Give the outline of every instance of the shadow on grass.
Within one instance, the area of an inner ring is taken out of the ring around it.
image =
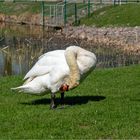
[[[105,99],[107,97],[103,96],[76,96],[72,97],[65,97],[64,100],[64,104],[67,105],[74,105],[78,104],[79,105],[88,103],[90,101],[100,101]],[[43,105],[50,104],[50,99],[42,98],[44,99],[40,99],[34,100],[30,102],[24,102],[20,104],[29,105]],[[58,106],[60,103],[60,99],[58,98],[57,97],[55,101]]]

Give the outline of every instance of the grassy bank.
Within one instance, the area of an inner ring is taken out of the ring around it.
[[[98,10],[91,14],[90,18],[86,17],[81,19],[80,24],[82,25],[84,24],[89,26],[90,25],[94,25],[99,27],[104,26],[140,26],[140,4],[138,3],[134,4],[128,4],[112,6],[105,7]],[[8,15],[12,15],[21,16],[21,19],[27,16],[27,15],[31,16],[33,14],[41,14],[42,10],[42,6],[41,2],[14,2],[16,3],[8,2],[0,2],[0,13],[2,13]],[[47,15],[49,11],[48,12],[48,8],[45,9],[45,14]],[[80,5],[79,3],[78,7],[82,7],[81,3]],[[69,7],[67,7],[68,12],[69,11]]]
[[[8,15],[19,15],[24,13],[28,14],[26,13],[35,14],[41,13],[41,2],[36,2],[38,3],[34,2],[14,2],[16,3],[8,2],[0,2],[0,13],[2,13]]]
[[[99,27],[102,26],[140,26],[140,4],[138,3],[136,4],[130,4],[118,6],[113,6],[105,7],[101,9],[98,10],[92,14],[90,18],[83,18],[81,21],[81,26],[82,24],[89,25],[94,25]]]
[[[71,139],[102,138],[102,139],[109,138],[130,138],[140,138],[140,132],[139,134],[140,126],[140,89],[140,83],[139,79],[140,75],[140,65],[127,67],[112,69],[95,70],[87,78],[79,87],[72,91],[66,92],[65,105],[73,105],[63,109],[49,110],[50,95],[46,95],[42,97],[32,96],[24,94],[15,93],[10,90],[10,88],[20,85],[22,82],[22,77],[17,76],[5,77],[0,78],[0,134],[0,139],[4,139],[13,138],[11,139],[20,138],[24,139],[29,138],[67,138]],[[59,98],[57,98],[57,103],[59,103]]]

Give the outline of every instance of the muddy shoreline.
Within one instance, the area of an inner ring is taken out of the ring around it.
[[[21,24],[36,25],[42,25],[42,18],[40,14],[34,14],[26,13],[26,12],[19,15],[6,15],[2,13],[0,13],[0,22],[11,23],[17,24]],[[47,18],[43,19],[46,20],[47,20]]]

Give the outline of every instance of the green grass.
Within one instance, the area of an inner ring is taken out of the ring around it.
[[[41,13],[41,2],[36,2],[38,3],[34,2],[14,2],[16,3],[8,2],[0,2],[0,13],[3,13],[9,15],[19,15],[23,13],[29,13],[34,14]]]
[[[42,2],[40,1],[36,2],[32,2],[27,0],[22,0],[18,1],[13,2],[15,3],[11,2],[0,2],[0,13],[3,13],[7,15],[19,15],[24,13],[35,14],[41,14],[42,12]],[[46,6],[48,5],[54,5],[57,3],[55,2],[46,2],[45,4],[45,8],[44,10],[46,15],[48,15],[50,9],[51,8]],[[52,12],[54,12],[53,10]]]
[[[46,95],[42,97],[34,96],[23,94],[16,93],[10,90],[10,88],[20,85],[22,82],[22,76],[18,76],[2,77],[0,79],[0,139],[14,139],[18,138],[27,139],[25,138],[32,139],[56,138],[63,139],[61,138],[70,139],[90,139],[88,138],[97,139],[103,139],[107,138],[110,139],[121,138],[123,139],[140,138],[140,78],[140,65],[136,65],[134,66],[125,67],[121,68],[109,69],[96,70],[91,73],[80,86],[73,90],[66,93],[65,102],[66,105],[73,105],[64,109],[49,110],[50,96]],[[57,103],[59,103],[59,93],[57,96]]]
[[[140,26],[140,4],[138,3],[136,4],[130,4],[118,6],[113,6],[105,7],[101,9],[98,10],[92,14],[90,18],[84,18],[81,20],[81,24],[90,25],[94,25],[99,27],[104,26]]]

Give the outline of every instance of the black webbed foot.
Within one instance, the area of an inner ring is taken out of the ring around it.
[[[55,93],[51,93],[51,98],[50,109],[54,109],[58,106],[55,105]]]
[[[50,105],[50,109],[53,110],[51,109],[56,109],[57,107],[57,105],[53,104],[54,105]]]

